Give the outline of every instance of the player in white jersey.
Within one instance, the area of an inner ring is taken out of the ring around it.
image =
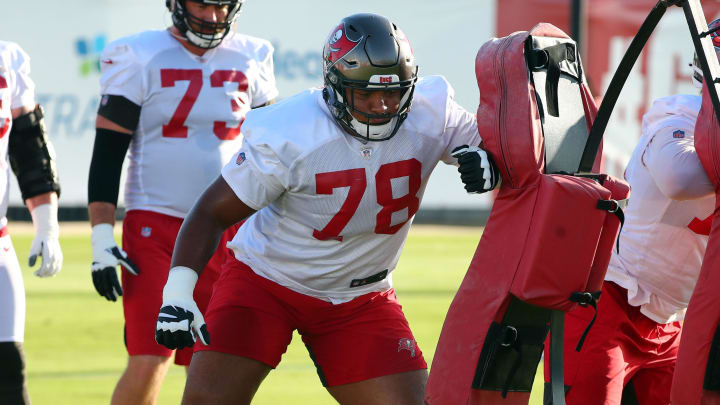
[[[125,320],[125,343],[129,356],[128,365],[113,394],[112,404],[153,404],[174,352],[154,342],[155,309],[160,308],[162,288],[167,278],[172,248],[183,220],[196,198],[214,180],[242,143],[241,127],[248,110],[271,103],[277,95],[273,71],[273,47],[268,41],[230,31],[244,0],[167,0],[174,24],[166,30],[147,31],[117,40],[107,46],[101,57],[101,100],[96,123],[97,129],[88,187],[93,256],[92,275],[94,285],[99,294],[114,302],[122,294]],[[112,235],[122,164],[129,147],[129,164],[125,189],[126,214],[123,223],[123,249],[118,247]],[[195,293],[199,304],[204,307],[209,298],[221,264],[230,251],[222,247],[213,257]],[[175,352],[175,363],[188,366],[192,353],[191,348]],[[119,263],[123,266],[121,288],[115,268]]]
[[[427,367],[392,289],[392,274],[431,173],[439,161],[457,165],[456,155],[463,154],[461,166],[467,190],[485,192],[497,185],[497,170],[482,150],[475,117],[453,101],[453,90],[443,77],[433,76],[418,80],[414,55],[406,36],[386,18],[375,14],[357,14],[345,18],[330,34],[323,53],[325,88],[308,90],[267,108],[249,113],[244,127],[245,141],[242,148],[195,204],[179,234],[157,324],[156,339],[168,347],[183,347],[201,340],[190,368],[183,404],[248,404],[265,376],[279,363],[295,329],[300,333],[317,368],[321,381],[335,399],[344,404],[423,404]],[[230,243],[235,257],[227,262],[204,317],[193,301],[193,287],[225,227],[252,214]]]
[[[23,341],[25,322],[25,294],[20,266],[8,232],[7,223],[8,194],[11,168],[16,176],[22,197],[31,213],[35,230],[35,237],[32,243],[29,256],[29,265],[34,266],[38,256],[42,256],[42,264],[34,274],[39,277],[52,277],[61,269],[63,257],[58,240],[59,230],[57,219],[57,200],[60,190],[55,169],[53,149],[45,134],[42,111],[35,101],[35,85],[30,76],[30,58],[16,43],[0,41],[0,249],[0,334],[0,404],[14,405],[30,403],[25,382]]]
[[[696,95],[676,95],[657,99],[643,117],[642,134],[625,171],[625,177],[632,188],[632,196],[625,212],[625,221],[619,236],[619,251],[613,252],[597,310],[597,319],[580,353],[575,351],[575,346],[594,314],[593,308],[580,308],[569,313],[565,325],[566,384],[570,386],[566,398],[569,405],[586,403],[590,397],[596,404],[619,404],[626,386],[626,395],[633,391],[638,404],[668,404],[681,332],[681,323],[697,280],[708,240],[715,201],[714,189],[699,160],[694,147],[694,128],[701,104],[701,97]],[[702,73],[692,79],[701,87]]]

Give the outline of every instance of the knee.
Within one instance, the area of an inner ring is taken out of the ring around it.
[[[171,358],[169,357],[145,355],[139,355],[135,356],[131,356],[128,363],[126,374],[130,375],[139,380],[149,382],[159,378],[162,379],[166,373],[170,363]]]
[[[10,405],[30,403],[25,385],[25,366],[23,346],[20,342],[0,342],[0,403]]]
[[[216,404],[226,403],[227,399],[210,389],[193,384],[186,384],[185,390],[183,394],[182,405],[193,405]]]

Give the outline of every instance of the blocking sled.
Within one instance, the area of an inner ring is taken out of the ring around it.
[[[564,404],[564,387],[562,375],[562,341],[564,313],[579,305],[595,305],[622,220],[622,207],[630,192],[626,182],[598,173],[600,141],[587,149],[588,135],[598,110],[587,86],[576,44],[561,30],[547,23],[541,23],[529,30],[486,42],[477,53],[475,69],[481,97],[478,113],[478,128],[485,148],[498,165],[502,180],[491,214],[466,275],[448,311],[435,354],[427,387],[426,403],[431,405],[486,404],[527,404],[545,339],[551,329],[551,379],[553,404]]]

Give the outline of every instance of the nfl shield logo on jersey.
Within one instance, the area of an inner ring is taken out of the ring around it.
[[[685,132],[681,130],[676,130],[672,132],[673,138],[684,138],[685,136]]]
[[[398,352],[401,352],[402,350],[406,350],[410,352],[411,357],[415,357],[415,351],[416,345],[414,340],[407,338],[401,338],[398,342]]]
[[[240,152],[237,157],[236,162],[237,165],[241,165],[246,159],[245,154],[244,152]]]
[[[142,227],[141,230],[141,235],[146,238],[151,236],[152,230],[152,228],[150,227]]]
[[[371,156],[373,151],[372,148],[363,148],[360,152],[361,156],[365,159],[370,159]]]

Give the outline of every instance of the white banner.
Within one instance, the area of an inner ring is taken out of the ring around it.
[[[99,99],[98,72],[99,53],[107,43],[117,38],[147,29],[161,29],[170,25],[171,19],[163,0],[68,0],[62,2],[44,0],[39,2],[13,2],[3,6],[3,22],[0,26],[0,39],[18,42],[31,56],[32,76],[37,84],[37,99],[46,110],[46,122],[50,137],[56,149],[62,192],[60,203],[64,206],[81,206],[86,204],[87,177],[94,136],[94,123]],[[474,73],[474,60],[477,49],[495,32],[494,0],[462,0],[426,1],[408,0],[348,2],[335,0],[281,1],[248,0],[238,18],[237,29],[242,32],[270,40],[276,48],[275,59],[276,75],[281,99],[309,87],[321,85],[321,49],[328,33],[342,17],[359,12],[372,12],[386,15],[403,29],[410,39],[420,67],[421,75],[444,74],[455,88],[458,102],[474,113],[479,98]],[[487,199],[465,194],[455,168],[440,164],[427,189],[423,207],[468,207],[487,206]],[[19,192],[14,184],[10,205],[21,205]]]

